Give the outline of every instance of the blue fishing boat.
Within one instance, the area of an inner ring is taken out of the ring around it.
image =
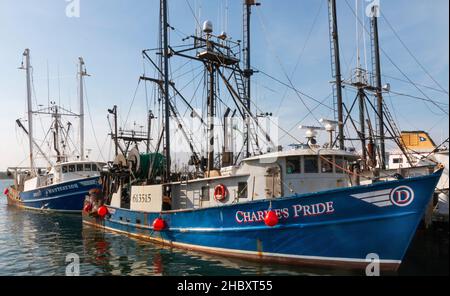
[[[250,66],[250,12],[256,1],[244,0],[245,37],[242,43],[233,41],[225,32],[214,36],[212,23],[205,20],[202,32],[186,37],[184,41],[192,39],[193,47],[170,47],[167,30],[175,28],[167,23],[167,0],[161,0],[161,47],[153,51],[160,61],[154,62],[148,49],[142,54],[156,68],[157,78],[141,76],[140,80],[154,82],[159,89],[162,121],[154,151],[142,153],[134,140],[130,138],[125,148],[135,143],[135,147],[126,153],[118,153],[118,139],[127,140],[118,136],[117,126],[110,132],[116,145],[116,158],[101,175],[102,189],[91,190],[85,201],[83,216],[84,224],[160,243],[164,245],[212,253],[217,255],[286,263],[362,268],[376,258],[384,270],[395,270],[399,267],[433,194],[436,185],[442,173],[442,167],[437,167],[426,176],[405,178],[399,174],[381,176],[375,161],[379,139],[385,139],[372,131],[365,157],[344,146],[342,105],[337,120],[321,119],[323,127],[301,126],[306,132],[306,143],[299,140],[287,149],[274,144],[272,135],[264,128],[273,123],[270,113],[254,113],[254,103],[250,96],[250,80],[253,72]],[[170,78],[169,58],[172,62],[177,57],[203,63],[207,98],[207,116],[200,116]],[[171,165],[171,133],[178,130],[187,144],[190,156],[186,166],[181,169]],[[206,153],[197,149],[193,138],[202,131],[190,132],[178,109],[182,103],[207,133],[200,136],[205,141]],[[219,84],[225,88],[235,106],[235,111],[228,107],[219,113]],[[317,136],[322,129],[329,133],[329,142],[319,146]],[[331,22],[333,31],[337,28],[335,23],[336,3],[330,0]],[[237,113],[242,117],[242,142],[237,141],[239,126],[234,120]],[[216,136],[214,128],[217,121],[222,123],[223,135]],[[367,177],[362,171],[370,163],[371,176]],[[241,69],[240,54],[243,50],[245,69]],[[214,115],[223,113],[224,117],[214,121]],[[117,108],[109,112],[117,118]],[[372,87],[379,95],[382,88]],[[339,130],[335,140],[336,126]],[[219,146],[217,139],[223,140]]]
[[[29,179],[23,182],[25,173],[24,169],[10,169],[13,175],[17,176],[13,185],[5,190],[7,196],[8,204],[26,209],[56,212],[81,213],[85,197],[91,189],[101,188],[99,181],[100,171],[102,164],[88,161],[74,162],[55,164],[49,172],[42,170],[38,176]]]
[[[188,208],[175,206],[175,210],[163,211],[163,191],[165,187],[172,187],[172,194],[180,184],[168,184],[132,187],[132,208],[121,207],[119,195],[113,195],[111,202],[93,198],[88,199],[85,203],[104,204],[107,208],[107,216],[83,213],[83,223],[176,247],[207,252],[219,255],[293,264],[302,264],[358,268],[368,265],[367,256],[371,254],[377,254],[383,270],[397,270],[422,218],[442,172],[439,170],[431,175],[354,187],[324,190],[319,192],[283,196],[249,201],[249,197],[237,198],[229,196],[226,205],[219,201],[210,202],[215,205]],[[221,178],[202,180],[209,181],[210,186],[219,186],[225,181]],[[277,223],[271,227],[268,220],[268,212],[275,212]],[[157,210],[149,211],[132,209],[144,205]],[[180,203],[179,199],[173,196],[173,202]],[[231,193],[233,188],[223,185]]]
[[[80,103],[80,114],[76,114],[59,106],[52,102],[50,106],[37,110],[32,110],[31,95],[32,97],[31,78],[30,49],[24,51],[25,64],[20,68],[26,71],[27,79],[28,121],[28,130],[18,118],[16,122],[29,138],[30,160],[30,167],[20,167],[8,168],[8,173],[14,177],[14,184],[3,191],[7,197],[8,204],[22,208],[36,210],[56,212],[81,213],[84,198],[90,189],[101,188],[99,181],[100,171],[104,164],[87,160],[84,151],[84,122],[83,99],[83,77],[87,76],[83,59],[79,57]],[[49,154],[43,151],[43,144],[39,145],[34,138],[33,129],[33,119],[34,115],[49,115],[52,119],[51,126],[47,134],[53,134],[53,148],[56,155],[56,161],[53,161]],[[71,157],[77,160],[69,161],[70,155],[66,152],[69,151],[68,143],[73,141],[68,134],[72,125],[69,120],[65,126],[62,121],[62,117],[74,117],[80,120],[80,140],[79,155]],[[45,160],[47,166],[37,167],[35,151]]]

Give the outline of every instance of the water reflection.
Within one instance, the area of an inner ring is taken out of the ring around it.
[[[80,215],[50,214],[22,210],[7,206],[4,198],[0,198],[0,275],[65,275],[66,264],[65,259],[69,253],[76,253],[80,258],[80,275],[153,275],[158,276],[209,275],[213,276],[232,275],[363,275],[363,271],[352,271],[310,268],[261,263],[210,255],[198,252],[175,249],[131,238],[125,235],[108,232],[87,226],[83,226]],[[448,274],[448,225],[447,228],[439,231],[418,231],[398,273],[402,275],[419,274]]]

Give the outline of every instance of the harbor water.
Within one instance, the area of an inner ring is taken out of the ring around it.
[[[65,275],[70,256],[78,256],[80,264],[80,275],[165,275],[169,276],[190,275],[227,275],[231,276],[238,275],[364,275],[364,272],[327,269],[306,268],[291,266],[258,263],[207,255],[201,253],[175,249],[88,227],[83,227],[80,215],[50,214],[21,210],[7,205],[6,199],[3,195],[0,199],[0,275]],[[399,272],[389,275],[448,275],[448,227],[434,227],[430,230],[418,230]],[[0,180],[0,189],[6,188],[10,181]]]

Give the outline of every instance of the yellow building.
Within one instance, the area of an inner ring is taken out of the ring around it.
[[[423,131],[402,131],[401,136],[401,141],[404,146],[408,149],[415,151],[422,152],[426,152],[426,151],[430,152],[436,149],[436,145],[427,132]]]

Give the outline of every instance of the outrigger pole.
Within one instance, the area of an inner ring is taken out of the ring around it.
[[[165,156],[166,160],[165,181],[170,181],[171,158],[170,157],[170,123],[169,118],[170,114],[169,95],[169,67],[168,63],[169,55],[168,25],[168,13],[167,0],[161,0],[162,25],[163,53],[163,61],[164,67],[163,71],[164,75],[164,105],[165,139]]]
[[[34,139],[31,139],[33,143],[44,158],[50,166],[53,166],[52,162],[50,160],[42,150],[40,146],[38,145]],[[24,131],[26,135],[29,135],[29,133],[26,129],[25,127],[20,120],[21,119],[17,119],[16,122],[19,127]]]
[[[332,59],[332,63],[334,63],[334,72],[336,87],[337,107],[338,117],[337,115],[338,127],[338,131],[339,149],[343,150],[345,149],[344,136],[343,108],[342,91],[342,81],[340,61],[339,39],[338,34],[338,25],[336,7],[336,0],[329,0],[330,18],[331,33],[332,41],[331,39],[333,49],[331,53],[335,56]]]

